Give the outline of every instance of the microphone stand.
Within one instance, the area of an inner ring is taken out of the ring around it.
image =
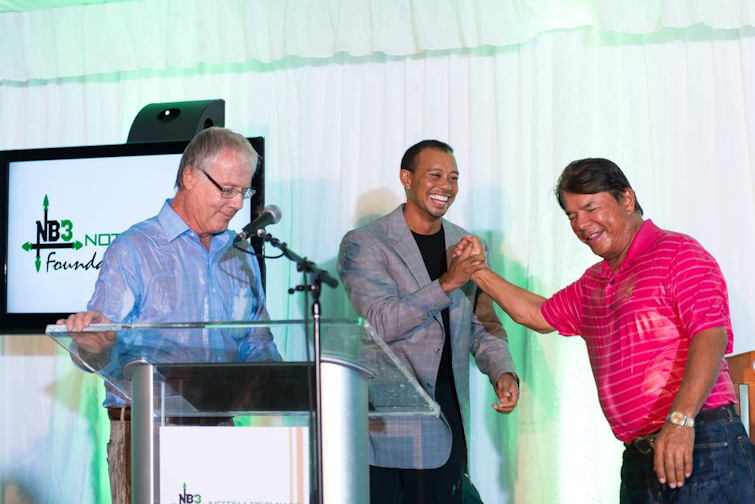
[[[338,287],[338,282],[326,271],[320,268],[314,263],[294,253],[286,244],[266,232],[263,227],[256,232],[257,236],[281,251],[285,257],[297,264],[297,270],[303,273],[303,283],[289,290],[290,295],[299,290],[312,295],[313,335],[315,355],[316,409],[316,455],[318,500],[320,504],[324,502],[323,484],[322,421],[321,357],[320,331],[321,313],[320,296],[323,282],[332,288]],[[311,283],[308,282],[308,274],[311,275]]]

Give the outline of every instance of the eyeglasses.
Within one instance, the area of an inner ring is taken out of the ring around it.
[[[256,190],[250,187],[244,188],[240,191],[232,188],[224,188],[213,179],[207,172],[200,170],[205,174],[209,181],[213,183],[221,192],[221,196],[226,199],[231,199],[235,198],[240,193],[244,199],[248,199],[252,197],[256,192]]]

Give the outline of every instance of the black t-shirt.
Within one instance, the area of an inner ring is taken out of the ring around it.
[[[434,281],[441,277],[447,270],[447,259],[445,247],[445,239],[443,227],[440,231],[432,235],[422,235],[412,232],[419,248],[429,275],[431,280]],[[452,383],[452,378],[453,374],[451,364],[449,308],[442,309],[441,315],[445,332],[445,337],[440,365],[438,371],[437,381],[444,383]]]
[[[459,467],[462,471],[466,471],[466,446],[458,398],[454,384],[451,353],[449,309],[445,308],[441,313],[445,333],[445,337],[436,382],[435,399],[438,403],[452,430],[452,450],[448,461]],[[440,231],[432,235],[423,235],[412,232],[421,254],[431,280],[438,280],[447,270],[447,260],[444,231],[442,227]]]

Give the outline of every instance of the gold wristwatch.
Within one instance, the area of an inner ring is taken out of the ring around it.
[[[683,427],[694,427],[695,424],[694,417],[689,416],[684,413],[677,411],[671,411],[666,420],[672,424],[676,426]]]

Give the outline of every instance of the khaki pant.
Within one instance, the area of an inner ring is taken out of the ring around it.
[[[112,504],[131,504],[131,425],[130,421],[110,420],[110,439],[107,447],[110,485],[111,489]]]

